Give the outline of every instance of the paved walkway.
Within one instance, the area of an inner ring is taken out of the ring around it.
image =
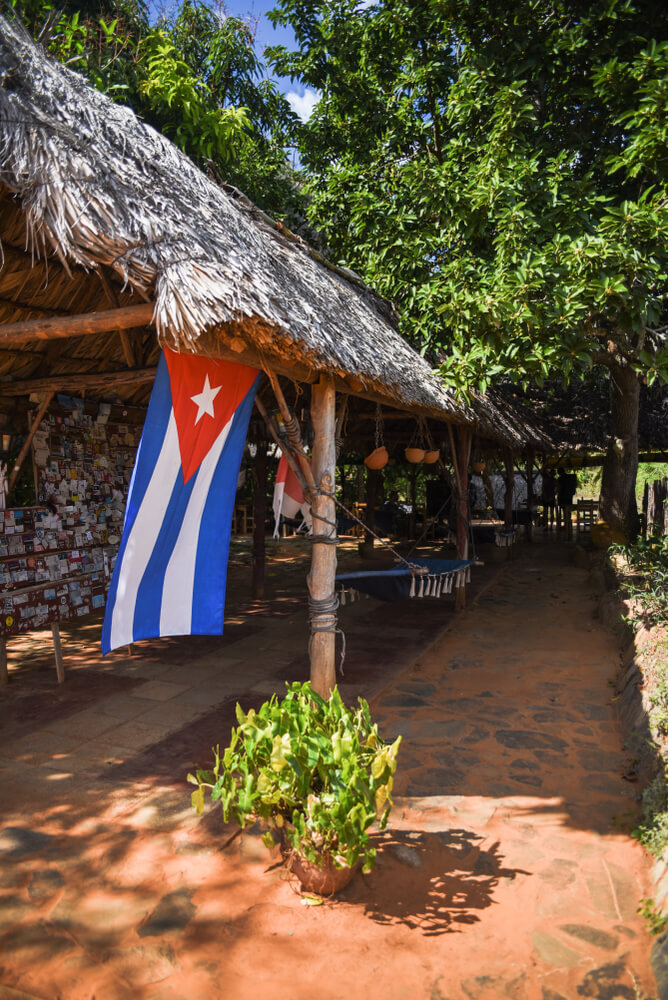
[[[186,639],[142,645],[140,655],[100,662],[93,649],[98,624],[71,633],[69,680],[57,689],[46,660],[26,661],[1,699],[0,804],[0,1000],[36,997],[46,1000],[248,1000],[260,995],[282,1000],[401,1000],[577,1000],[636,1000],[654,995],[648,958],[651,941],[636,907],[650,893],[649,860],[626,832],[636,790],[622,779],[626,761],[610,695],[619,657],[615,641],[594,623],[586,573],[569,565],[568,550],[537,546],[512,564],[486,567],[477,574],[477,597],[465,614],[456,618],[448,602],[425,600],[385,606],[369,601],[344,609],[349,647],[343,696],[367,695],[385,738],[404,733],[392,826],[379,839],[379,864],[368,877],[357,876],[338,901],[308,908],[254,831],[238,839],[214,811],[200,821],[191,813],[184,773],[196,763],[207,764],[212,743],[225,741],[237,697],[250,706],[306,669],[301,581],[277,576],[268,602],[254,605],[239,599],[223,639]],[[450,622],[452,628],[429,647],[436,634]]]

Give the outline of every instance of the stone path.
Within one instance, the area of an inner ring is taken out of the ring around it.
[[[346,609],[349,650],[344,694],[373,696],[372,708],[386,738],[404,734],[392,825],[378,840],[379,862],[370,876],[356,877],[338,901],[307,907],[254,831],[239,838],[213,811],[200,821],[192,814],[183,775],[195,763],[206,764],[211,743],[225,740],[237,697],[251,705],[305,670],[298,596],[288,589],[251,616],[232,617],[225,640],[185,640],[143,646],[141,655],[98,662],[87,634],[79,635],[78,665],[62,688],[54,689],[47,667],[17,679],[0,701],[3,737],[0,757],[0,999],[83,1000],[245,1000],[266,994],[280,1000],[364,998],[391,1000],[578,1000],[638,1000],[655,995],[648,959],[651,940],[636,907],[650,892],[650,861],[627,832],[637,790],[621,778],[627,766],[610,687],[619,659],[616,642],[593,621],[586,573],[569,565],[567,550],[537,547],[500,572],[487,566],[478,578],[491,584],[459,619],[441,602],[365,603]],[[454,626],[429,648],[430,637],[449,621]]]

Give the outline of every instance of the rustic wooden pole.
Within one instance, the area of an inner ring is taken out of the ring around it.
[[[504,452],[505,474],[505,491],[504,514],[504,525],[507,529],[512,527],[513,513],[514,475],[514,466],[512,453],[509,451]]]
[[[9,343],[16,344],[37,340],[52,340],[94,334],[143,326],[152,323],[154,304],[150,302],[120,308],[83,314],[44,318],[0,325],[0,344],[5,345]]]
[[[26,457],[29,451],[35,434],[39,427],[42,420],[55,393],[51,390],[44,398],[31,425],[27,436],[10,474],[8,481],[7,495],[9,495],[16,483]]]
[[[278,433],[271,417],[261,401],[256,395],[255,404],[258,410],[263,417],[266,425],[274,441],[287,461],[289,466],[300,484],[304,482],[301,470],[290,450],[281,439]]]
[[[364,517],[365,525],[375,530],[375,508],[381,475],[380,470],[366,468],[365,501],[365,512]],[[365,528],[364,533],[363,548],[361,552],[362,556],[371,556],[373,552],[375,540],[373,534]]]
[[[311,465],[303,448],[300,429],[297,419],[292,413],[286,401],[275,373],[268,369],[264,369],[270,381],[285,424],[286,432],[289,442],[293,446],[296,458],[301,470],[302,477],[310,489],[314,489],[317,481],[311,469]],[[332,435],[335,439],[335,428],[332,428]],[[332,384],[332,392],[335,396],[335,391]]]
[[[336,683],[335,654],[335,610],[318,612],[317,602],[335,603],[335,579],[337,560],[336,545],[317,540],[319,535],[336,538],[336,530],[329,522],[335,522],[335,504],[331,496],[316,493],[312,503],[314,543],[313,541],[311,568],[307,579],[310,598],[311,631],[310,640],[310,677],[313,689],[323,697],[328,698]],[[313,453],[313,477],[320,488],[327,493],[334,493],[336,460],[335,435],[335,405],[336,395],[332,378],[323,375],[312,389],[311,414],[314,432]]]
[[[409,537],[413,540],[416,536],[416,506],[417,492],[416,488],[417,470],[417,465],[414,463],[410,465],[410,474],[409,478],[410,494],[409,498],[411,510],[409,518]]]
[[[258,441],[253,471],[255,482],[255,489],[253,515],[253,558],[252,581],[252,595],[254,599],[262,599],[264,595],[265,573],[265,528],[267,497],[267,441]]]
[[[137,369],[124,369],[104,372],[70,373],[61,373],[54,375],[28,378],[0,384],[0,396],[12,397],[22,395],[28,395],[34,392],[59,391],[84,391],[89,388],[102,387],[110,389],[120,386],[145,383],[154,380],[157,367]]]
[[[526,529],[526,535],[528,542],[532,541],[533,522],[532,520],[534,499],[533,482],[534,452],[530,447],[527,452],[527,461],[526,465],[527,477],[527,501],[528,519]]]
[[[52,623],[51,627],[54,649],[54,657],[56,666],[57,678],[57,683],[63,683],[65,679],[65,674],[62,651],[60,632],[58,623]]]

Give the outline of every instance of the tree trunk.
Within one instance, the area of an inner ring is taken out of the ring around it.
[[[601,518],[612,528],[631,540],[637,536],[639,529],[639,521],[635,496],[635,488],[638,465],[638,422],[640,385],[637,374],[627,365],[614,364],[610,370],[611,435],[603,465],[599,510]]]

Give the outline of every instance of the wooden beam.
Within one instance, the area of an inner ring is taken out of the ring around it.
[[[332,377],[322,376],[318,384],[312,388],[311,413],[314,432],[313,455],[313,472],[315,480],[322,492],[315,495],[312,500],[313,526],[313,541],[311,567],[307,579],[309,594],[309,611],[311,630],[309,646],[310,660],[310,678],[313,690],[327,700],[336,684],[335,650],[336,634],[336,605],[335,582],[337,559],[336,545],[317,538],[336,538],[336,527],[332,525],[336,518],[335,502],[329,494],[333,494],[335,486],[336,452],[335,444],[336,398]]]
[[[73,373],[61,373],[54,375],[16,380],[9,382],[0,382],[0,396],[16,396],[45,391],[78,391],[101,386],[112,388],[119,386],[149,382],[154,379],[157,369],[153,367],[130,370],[125,369],[108,372]]]
[[[87,313],[74,316],[57,317],[19,322],[0,326],[0,345],[25,343],[36,340],[50,340],[95,334],[144,326],[153,323],[154,304],[149,302],[110,310]]]
[[[11,492],[17,480],[35,434],[42,420],[55,393],[55,390],[47,393],[38,410],[36,416],[31,425],[27,436],[9,476],[8,483],[7,495],[11,494]]]

